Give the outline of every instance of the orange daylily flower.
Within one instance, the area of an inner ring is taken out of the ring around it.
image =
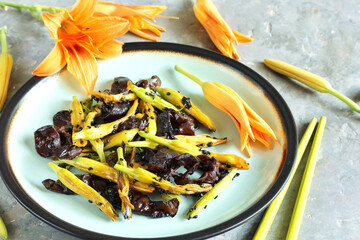
[[[240,59],[239,55],[234,47],[233,42],[236,44],[240,43],[244,43],[253,41],[253,39],[234,30],[232,30],[222,17],[211,0],[197,0],[193,7],[194,13],[199,22],[200,22],[207,32],[215,46],[219,49],[221,53],[231,58]]]
[[[70,11],[64,10],[56,14],[43,13],[42,17],[45,25],[48,29],[55,41],[55,47],[33,72],[34,75],[41,76],[47,76],[57,72],[67,65],[67,69],[84,87],[88,94],[93,91],[98,76],[96,58],[107,58],[116,56],[121,54],[123,43],[114,39],[124,34],[128,31],[130,26],[129,21],[123,18],[110,16],[102,17],[97,17],[93,16],[96,4],[96,0],[79,0]]]
[[[94,16],[114,16],[121,17],[127,19],[131,23],[130,32],[131,32],[143,38],[154,41],[158,41],[159,40],[152,35],[159,37],[161,36],[161,32],[165,32],[165,29],[157,25],[145,20],[156,21],[152,18],[156,17],[163,11],[167,8],[166,6],[138,5],[132,6],[113,3],[109,2],[105,2],[99,1],[96,6]]]
[[[270,149],[271,147],[268,136],[276,142],[278,141],[272,129],[238,94],[232,89],[226,85],[215,82],[207,82],[202,80],[180,66],[176,65],[175,69],[186,76],[201,86],[205,97],[212,105],[229,115],[234,122],[239,132],[241,141],[240,150],[244,152],[244,149],[251,158],[250,140],[260,142],[265,146]]]

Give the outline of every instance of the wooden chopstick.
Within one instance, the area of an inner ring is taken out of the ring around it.
[[[290,175],[289,179],[280,193],[272,202],[269,206],[265,213],[259,226],[252,240],[261,240],[265,239],[275,217],[279,209],[288,189],[293,178],[295,174],[297,168],[303,155],[317,123],[317,119],[313,118],[309,124],[299,144],[295,161],[294,167]]]
[[[326,117],[322,116],[320,119],[315,135],[312,146],[310,151],[309,158],[307,162],[302,180],[299,191],[296,201],[294,209],[290,223],[286,239],[290,239],[292,240],[297,239],[299,232],[304,212],[306,206],[307,200],[310,190],[311,184],[315,169],[317,158],[321,143],[326,122]]]

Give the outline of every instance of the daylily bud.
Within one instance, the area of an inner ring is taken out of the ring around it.
[[[5,238],[6,240],[8,236],[6,227],[1,217],[0,218],[0,238],[5,240]]]
[[[317,75],[299,68],[284,62],[277,60],[269,59],[265,59],[264,64],[273,70],[279,73],[299,81],[317,91],[331,94],[338,98],[344,102],[348,105],[355,111],[360,113],[360,106],[350,99],[333,88],[329,82],[323,78]]]
[[[7,47],[6,34],[7,30],[6,26],[5,26],[0,29],[0,38],[2,47],[2,51],[0,55],[0,68],[1,66],[0,75],[0,111],[1,111],[5,102],[7,94],[10,75],[12,67],[13,61],[12,57],[8,52]]]
[[[319,92],[327,92],[331,87],[330,83],[323,78],[310,72],[304,70],[284,62],[278,60],[268,59],[264,59],[264,64],[268,67],[277,72],[297,80]]]

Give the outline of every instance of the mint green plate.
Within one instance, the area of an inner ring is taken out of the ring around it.
[[[125,76],[135,81],[157,75],[163,82],[162,86],[180,90],[182,94],[191,97],[192,101],[212,119],[217,129],[213,136],[228,138],[228,143],[214,147],[211,151],[236,154],[245,158],[250,164],[250,170],[239,171],[240,175],[232,184],[200,213],[197,219],[187,220],[186,214],[195,201],[193,197],[183,197],[177,215],[173,218],[168,217],[159,219],[155,219],[135,214],[131,220],[125,220],[120,217],[117,221],[113,222],[82,196],[70,196],[54,193],[45,189],[41,182],[46,178],[56,179],[56,175],[46,164],[50,161],[41,157],[35,152],[33,132],[42,126],[52,124],[52,117],[57,111],[69,108],[73,95],[81,99],[86,97],[80,84],[66,71],[44,78],[34,77],[23,86],[5,108],[0,120],[0,139],[2,143],[0,147],[0,168],[4,181],[16,199],[33,214],[52,226],[65,232],[82,238],[91,239],[151,238],[156,239],[201,239],[213,236],[234,228],[264,209],[279,192],[286,181],[293,165],[296,151],[296,134],[294,121],[290,111],[281,96],[268,82],[255,72],[238,62],[211,51],[183,45],[167,43],[125,43],[124,53],[117,58],[99,61],[99,78],[95,90],[109,89],[114,77]],[[272,151],[259,144],[252,144],[253,157],[249,159],[239,151],[240,138],[235,126],[230,117],[214,107],[205,100],[200,87],[174,70],[175,63],[183,66],[204,80],[220,82],[233,88],[273,129],[279,140],[279,144],[273,144]],[[208,133],[203,128],[197,133]]]

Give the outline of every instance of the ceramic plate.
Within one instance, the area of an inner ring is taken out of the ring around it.
[[[54,193],[45,189],[41,182],[48,178],[57,179],[55,174],[46,164],[50,161],[41,157],[35,152],[33,132],[42,126],[52,124],[52,117],[57,111],[69,108],[73,95],[81,99],[86,97],[81,86],[67,71],[45,78],[33,77],[16,93],[4,110],[0,120],[0,167],[4,182],[17,200],[33,214],[51,226],[78,237],[89,239],[149,239],[201,239],[211,237],[236,227],[264,209],[278,193],[286,181],[293,165],[296,151],[296,132],[293,117],[283,98],[265,79],[244,65],[214,52],[189,46],[169,43],[125,43],[124,53],[117,58],[99,61],[99,77],[95,90],[102,90],[110,87],[114,77],[125,76],[135,81],[157,75],[163,82],[162,86],[179,90],[185,95],[191,97],[192,101],[212,119],[217,129],[213,136],[228,138],[228,144],[213,147],[212,152],[239,154],[250,162],[250,170],[243,170],[230,186],[203,210],[196,219],[187,220],[186,214],[195,201],[193,197],[183,197],[177,215],[173,218],[152,219],[146,216],[134,215],[133,219],[127,221],[120,217],[117,221],[113,222],[82,196],[70,196]],[[232,119],[214,107],[205,100],[200,87],[174,70],[175,63],[181,65],[205,80],[223,83],[234,89],[274,130],[280,144],[273,144],[273,149],[269,150],[259,144],[252,145],[253,155],[250,159],[239,151],[240,138]],[[197,133],[208,133],[204,128]]]

